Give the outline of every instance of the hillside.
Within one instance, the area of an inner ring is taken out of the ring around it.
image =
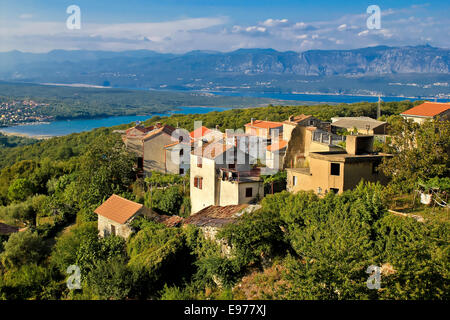
[[[271,49],[241,49],[231,52],[194,51],[183,54],[165,54],[144,50],[119,52],[54,50],[48,53],[36,54],[16,51],[0,53],[0,79],[11,81],[21,81],[47,83],[80,83],[124,87],[179,89],[187,90],[191,89],[257,91],[288,91],[365,94],[377,92],[387,95],[412,95],[417,96],[449,94],[450,50],[428,46],[400,47],[380,46],[349,50],[315,50],[298,53],[293,51],[281,52]]]

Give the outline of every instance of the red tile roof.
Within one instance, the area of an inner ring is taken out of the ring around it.
[[[143,208],[143,205],[126,199],[114,194],[108,199],[100,206],[94,211],[97,214],[107,218],[121,224],[123,224],[136,214],[137,212]]]
[[[278,140],[278,142],[275,142],[275,143],[268,146],[267,145],[267,150],[272,152],[275,151],[282,149],[286,147],[288,142],[285,140]]]
[[[304,120],[312,117],[312,115],[308,115],[302,114],[301,115],[295,116],[290,117],[287,121],[283,121],[286,123],[298,123]]]
[[[154,221],[155,221],[163,224],[168,227],[176,227],[180,225],[184,220],[182,217],[174,215],[175,216],[161,215],[157,214],[153,217]]]
[[[414,107],[401,113],[401,115],[419,116],[426,117],[433,117],[438,115],[450,109],[450,103],[449,103],[426,102],[422,104]]]
[[[261,120],[255,120],[254,119],[253,124],[251,122],[244,125],[247,126],[261,128],[265,128],[269,129],[281,127],[283,125],[281,122],[277,122]]]
[[[200,147],[196,146],[193,151],[193,154],[198,156],[205,157],[210,159],[214,159],[218,156],[222,154],[231,148],[234,148],[234,146],[229,144],[225,144],[224,141],[214,141],[209,143],[205,143]]]
[[[18,227],[12,226],[2,223],[0,223],[0,235],[8,235],[19,231],[19,229]]]
[[[211,131],[210,129],[204,126],[202,126],[198,128],[191,132],[190,133],[191,138],[200,138],[207,134],[207,133]]]
[[[161,132],[166,134],[169,135],[170,135],[177,129],[169,125],[164,125],[159,128],[153,130],[143,137],[143,140],[147,140]]]
[[[227,224],[232,223],[237,219],[237,213],[248,207],[248,204],[242,204],[240,205],[216,206],[209,206],[203,209],[195,214],[190,216],[184,220],[183,224],[191,224],[199,227],[208,226],[217,227],[221,227]]]

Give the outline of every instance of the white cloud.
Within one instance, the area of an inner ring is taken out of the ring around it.
[[[18,18],[23,19],[29,19],[33,17],[33,15],[28,13],[24,13],[18,16],[20,17]]]
[[[369,30],[365,30],[360,32],[359,31],[358,36],[365,36],[369,34]]]
[[[337,29],[337,30],[342,31],[346,30],[347,28],[347,24],[341,24]]]

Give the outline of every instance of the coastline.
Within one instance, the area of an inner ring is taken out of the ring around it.
[[[45,135],[36,135],[28,134],[13,132],[9,132],[3,131],[0,127],[0,133],[6,136],[15,136],[25,138],[29,138],[39,140],[44,140],[52,138],[57,136]]]

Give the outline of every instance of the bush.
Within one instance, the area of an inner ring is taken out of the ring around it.
[[[15,233],[10,236],[8,241],[4,245],[4,252],[0,256],[1,263],[8,268],[17,267],[31,263],[39,263],[44,258],[46,251],[46,246],[43,240],[37,233],[26,230],[26,231]]]

